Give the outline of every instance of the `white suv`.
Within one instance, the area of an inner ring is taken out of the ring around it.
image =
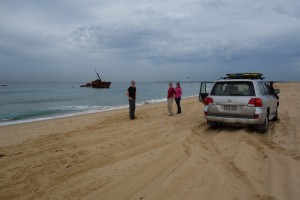
[[[277,120],[277,112],[279,104],[279,99],[277,95],[281,91],[275,89],[266,82],[260,73],[241,73],[239,74],[227,74],[227,76],[213,83],[211,82],[201,82],[199,97],[199,100],[205,104],[204,113],[207,122],[211,127],[216,128],[221,124],[242,125],[251,125],[261,132],[263,133],[268,132],[269,120]]]

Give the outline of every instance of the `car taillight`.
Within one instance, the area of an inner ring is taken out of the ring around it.
[[[249,100],[248,105],[248,106],[253,107],[262,107],[263,106],[262,99],[260,98],[253,98]]]
[[[210,97],[206,97],[204,100],[204,104],[207,105],[212,104],[210,103],[214,103],[213,99]]]

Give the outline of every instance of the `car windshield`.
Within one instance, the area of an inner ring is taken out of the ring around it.
[[[223,96],[255,96],[255,94],[252,82],[242,81],[227,81],[229,82],[223,81],[225,82],[217,82],[215,83],[210,95]]]

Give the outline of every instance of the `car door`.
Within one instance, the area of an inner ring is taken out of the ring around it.
[[[268,106],[270,110],[270,114],[271,116],[275,114],[276,110],[275,107],[276,109],[277,104],[277,100],[274,95],[272,95],[267,84],[263,81],[259,82],[259,85],[262,96],[264,98],[264,102],[266,105],[267,108]]]
[[[201,82],[200,85],[199,100],[199,101],[203,103],[204,99],[208,96],[213,86],[214,82]]]
[[[277,99],[273,92],[271,90],[269,85],[265,82],[263,83],[266,89],[266,94],[269,101],[270,107],[270,113],[271,115],[275,115],[277,111]]]

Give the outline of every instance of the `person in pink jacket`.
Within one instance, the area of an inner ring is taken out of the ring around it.
[[[178,82],[176,83],[175,94],[175,100],[177,107],[177,114],[180,114],[181,112],[181,107],[180,103],[182,94],[182,90],[180,86],[180,82]]]

